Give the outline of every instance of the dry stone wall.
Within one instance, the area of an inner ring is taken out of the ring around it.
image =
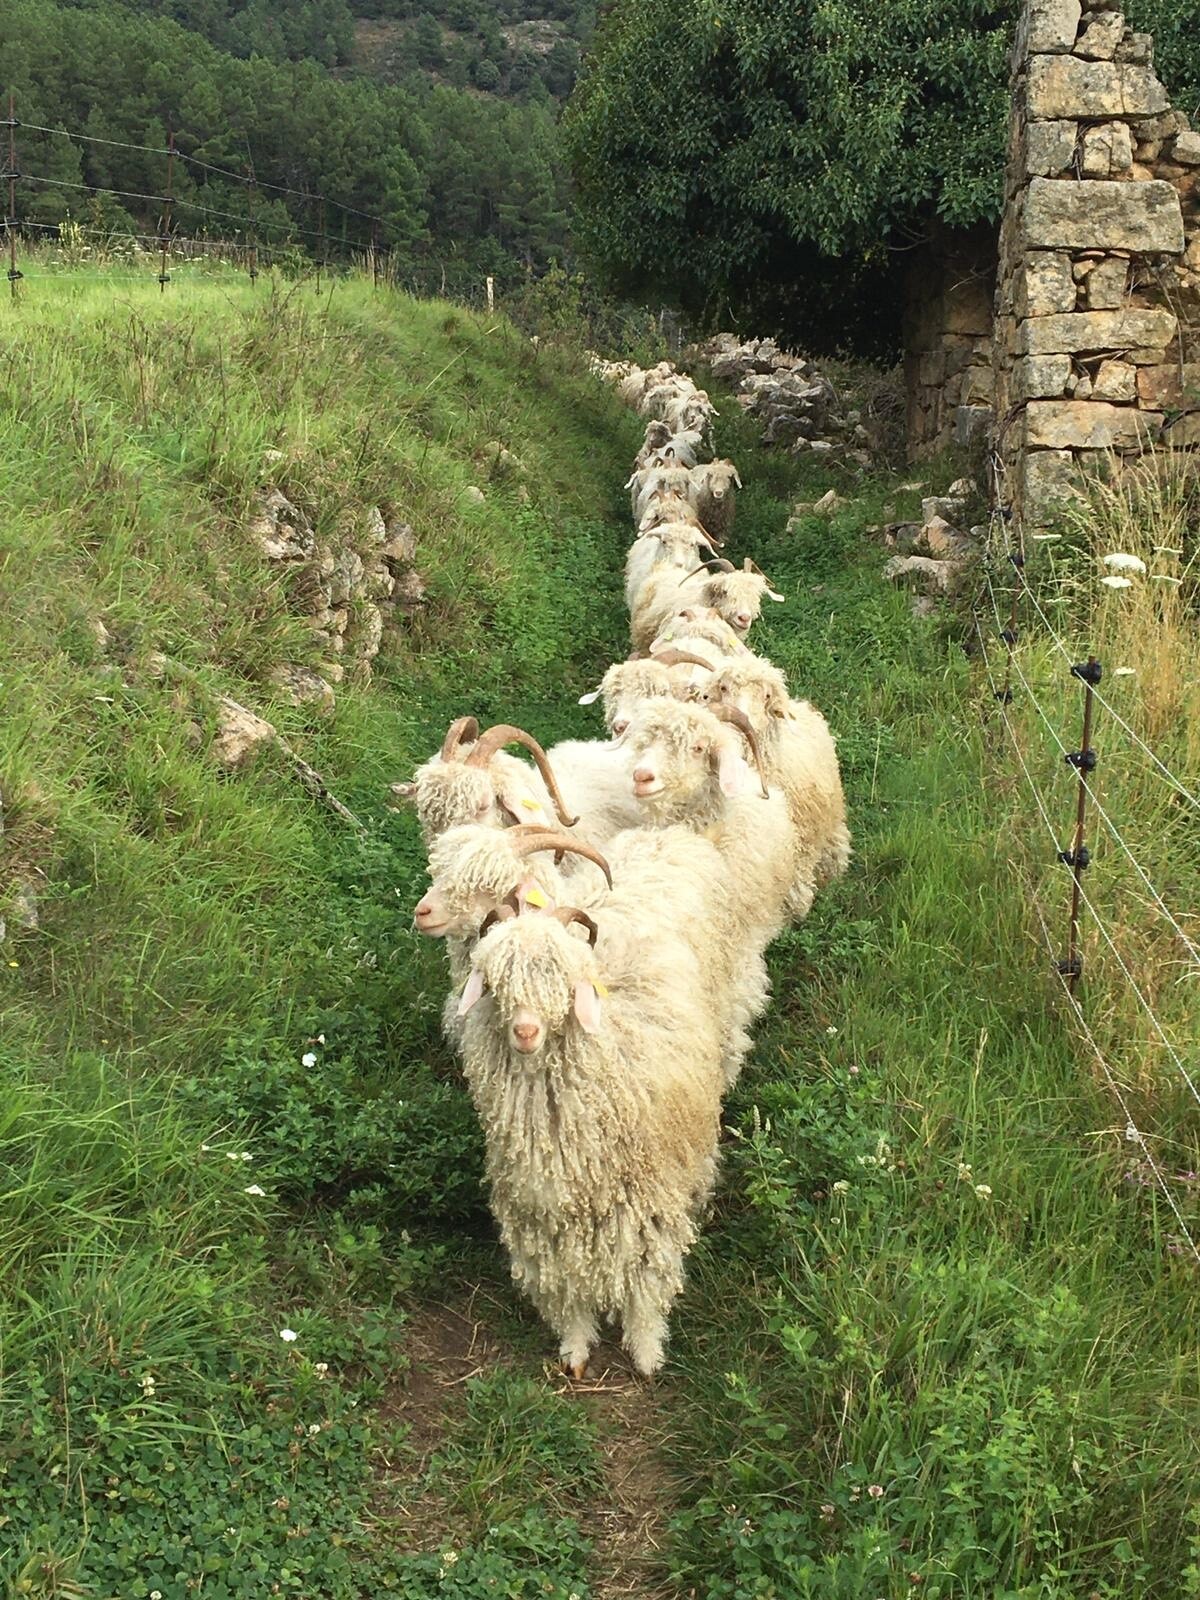
[[[968,446],[985,434],[993,416],[992,323],[996,272],[994,231],[958,232],[938,230],[925,247],[916,253],[907,276],[904,337],[907,441],[910,459],[917,460],[955,445]]]
[[[1031,524],[1043,521],[1093,471],[1109,471],[1125,455],[1170,445],[1200,446],[1200,137],[1174,109],[1153,70],[1151,37],[1131,30],[1112,0],[1025,0],[1013,53],[1013,104],[998,266],[993,344],[999,500]]]

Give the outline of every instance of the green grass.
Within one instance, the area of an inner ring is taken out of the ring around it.
[[[0,322],[0,587],[2,883],[35,885],[41,925],[21,928],[8,893],[0,982],[0,1587],[22,1596],[244,1600],[275,1592],[316,1598],[603,1594],[608,1575],[585,1506],[608,1493],[592,1411],[546,1385],[544,1332],[500,1288],[476,1311],[508,1359],[449,1391],[440,1436],[421,1464],[407,1435],[408,1321],[427,1295],[505,1274],[485,1210],[475,1118],[439,1034],[442,956],[408,928],[425,869],[413,820],[385,800],[460,713],[524,724],[546,742],[600,727],[574,700],[625,647],[619,578],[629,509],[621,488],[641,428],[563,352],[533,346],[506,323],[340,281],[324,294],[212,275],[168,294],[80,277],[33,291]],[[1075,1036],[1030,933],[1030,807],[1001,743],[962,619],[919,622],[878,576],[884,553],[867,528],[918,496],[887,479],[846,485],[847,507],[784,532],[789,508],[835,480],[760,449],[729,401],[717,440],[745,478],[732,554],[753,554],[789,600],[762,622],[758,642],[828,714],[844,764],[857,857],[849,877],[773,949],[775,1000],[734,1099],[719,1206],[697,1250],[652,1408],[670,1478],[661,1582],[683,1596],[828,1600],[1076,1600],[1197,1595],[1195,1280],[1151,1191],[1125,1180],[1136,1154]],[[322,722],[270,697],[265,675],[277,661],[317,662],[305,628],[243,531],[269,448],[284,452],[271,477],[324,533],[381,508],[414,524],[430,601]],[[367,826],[361,836],[312,800],[275,756],[237,778],[218,774],[179,682],[149,670],[155,650],[178,660],[202,685],[263,709]],[[386,1461],[438,1515],[428,1539],[379,1490]],[[492,476],[497,439],[525,471]]]

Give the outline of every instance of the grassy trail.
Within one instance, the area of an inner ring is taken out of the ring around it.
[[[1071,1037],[1030,933],[1028,811],[954,618],[921,623],[881,580],[871,525],[916,508],[917,488],[859,483],[838,515],[785,528],[790,505],[833,480],[763,451],[731,415],[717,441],[746,479],[731,554],[753,554],[789,600],[760,624],[757,642],[826,713],[840,742],[857,853],[851,872],[772,953],[775,1000],[731,1105],[722,1189],[674,1319],[669,1368],[651,1392],[630,1382],[616,1356],[589,1393],[548,1370],[549,1338],[509,1288],[481,1195],[475,1119],[438,1033],[442,956],[408,929],[424,877],[415,826],[384,799],[460,713],[524,724],[546,742],[600,727],[574,700],[626,646],[619,575],[629,528],[623,483],[640,427],[566,357],[467,314],[339,284],[330,296],[212,281],[165,305],[149,292],[71,289],[0,328],[0,496],[10,520],[0,579],[10,603],[0,641],[4,885],[37,882],[39,926],[10,925],[0,970],[0,1245],[0,1582],[17,1595],[226,1600],[620,1595],[823,1600],[1074,1600],[1195,1595],[1196,1284],[1131,1166],[1119,1121]],[[378,506],[413,523],[429,599],[326,720],[270,699],[266,673],[279,660],[319,663],[286,584],[270,582],[243,532],[271,448],[283,453],[270,475],[329,538]],[[360,839],[312,802],[280,762],[225,779],[207,757],[211,732],[145,664],[161,649],[215,689],[262,708],[368,826]],[[521,464],[498,472],[496,440]]]

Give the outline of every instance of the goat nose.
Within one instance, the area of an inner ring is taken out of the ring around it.
[[[513,1031],[516,1038],[522,1042],[528,1043],[537,1037],[538,1029],[537,1025],[533,1023],[519,1023],[514,1025]]]
[[[737,614],[736,621],[737,626],[741,628],[747,628],[750,626],[752,619],[748,613],[742,612]]]
[[[654,774],[652,770],[644,766],[636,767],[633,773],[634,782],[642,784],[652,782],[654,778]]]
[[[430,902],[423,897],[418,903],[414,911],[415,919],[419,922],[424,921],[429,919],[433,912],[433,908]]]

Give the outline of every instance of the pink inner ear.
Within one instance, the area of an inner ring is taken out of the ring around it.
[[[456,1014],[461,1017],[466,1015],[482,996],[484,992],[484,978],[481,968],[474,968],[461,995]]]
[[[718,775],[721,792],[727,797],[737,797],[742,791],[745,781],[746,767],[733,739],[722,741],[719,752]]]
[[[590,981],[582,980],[574,985],[574,1013],[581,1027],[588,1033],[594,1033],[599,1028],[601,1012],[600,1001],[595,989]]]

